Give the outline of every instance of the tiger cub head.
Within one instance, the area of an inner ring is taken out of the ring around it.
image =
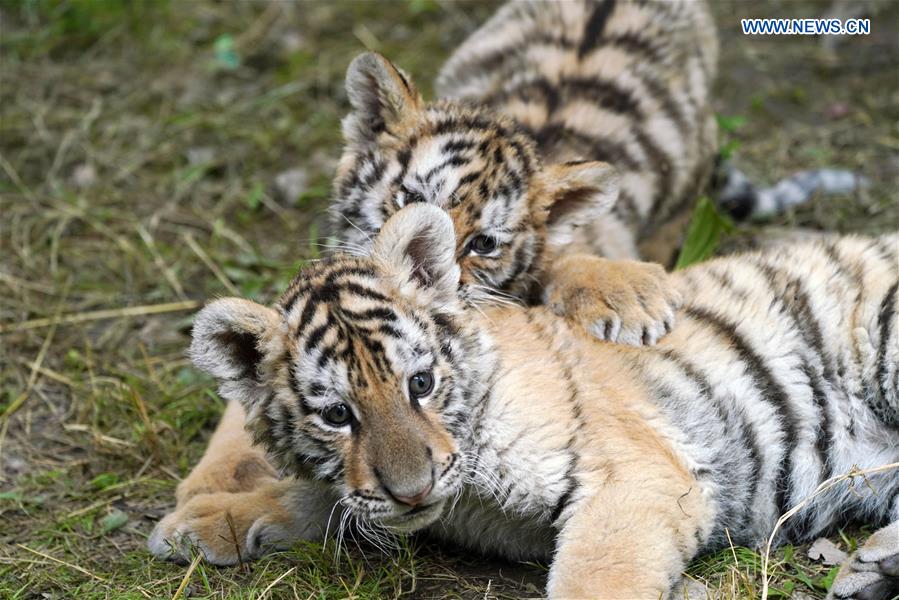
[[[595,220],[613,204],[618,194],[618,175],[609,163],[590,161],[543,165],[532,140],[514,120],[486,109],[454,101],[424,102],[409,77],[382,56],[368,52],[357,57],[349,67],[345,83],[352,109],[342,122],[345,147],[337,171],[331,217],[332,230],[337,239],[352,248],[369,247],[371,238],[390,216],[408,204],[419,202],[437,205],[451,216],[455,228],[456,254],[461,271],[461,292],[467,300],[487,299],[491,293],[523,297],[535,289],[545,258],[568,243],[576,226]]]
[[[247,428],[284,474],[328,482],[352,513],[366,520],[400,531],[414,530],[435,521],[471,471],[475,407],[484,397],[494,365],[489,339],[465,317],[459,290],[460,271],[455,258],[455,237],[450,217],[434,206],[419,204],[398,212],[387,221],[373,241],[371,257],[338,255],[303,268],[274,309],[235,298],[213,301],[196,317],[190,353],[195,365],[219,379],[221,396],[243,403],[247,413]]]

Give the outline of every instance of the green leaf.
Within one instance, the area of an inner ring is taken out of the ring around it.
[[[115,509],[100,520],[100,525],[101,533],[105,535],[126,525],[129,519],[128,515],[122,511]]]
[[[828,591],[830,590],[833,584],[835,578],[840,569],[840,564],[831,568],[826,575],[821,578],[816,583],[821,587]]]
[[[245,201],[247,206],[250,210],[256,210],[260,205],[264,195],[265,191],[264,187],[262,183],[257,182],[250,191]]]
[[[722,131],[730,133],[736,132],[746,124],[747,118],[743,116],[737,115],[730,116],[718,114],[716,116],[719,127]]]
[[[310,185],[299,197],[296,202],[296,207],[302,207],[319,200],[324,200],[328,198],[331,191],[330,184],[326,183],[317,183],[319,184]]]
[[[435,0],[408,0],[409,10],[414,14],[434,13],[440,11],[440,4]]]
[[[717,247],[722,233],[730,233],[733,229],[733,225],[727,217],[719,213],[713,202],[706,197],[701,197],[694,210],[685,240],[674,269],[681,269],[704,260],[712,255]]]
[[[739,148],[741,144],[738,140],[730,140],[723,143],[719,150],[720,157],[724,160],[728,160],[732,158],[732,157]]]
[[[241,62],[238,54],[236,50],[233,36],[225,34],[218,37],[214,43],[214,50],[215,62],[218,67],[227,70],[233,70],[239,67]]]
[[[808,575],[801,571],[797,569],[795,574],[793,576],[795,579],[801,582],[810,589],[815,589],[815,584],[813,580]]]
[[[92,487],[97,490],[104,490],[117,484],[120,480],[119,476],[113,473],[102,473],[90,481]]]

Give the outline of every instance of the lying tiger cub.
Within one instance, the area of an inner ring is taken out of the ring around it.
[[[899,234],[870,239],[852,237],[715,260],[672,275],[687,299],[675,330],[654,347],[626,347],[596,341],[543,306],[470,309],[459,298],[454,231],[449,217],[435,206],[414,203],[390,217],[373,243],[372,257],[340,256],[304,268],[274,309],[236,298],[214,301],[196,317],[191,354],[197,366],[221,380],[221,394],[232,401],[202,461],[177,490],[178,508],[159,522],[148,543],[156,556],[183,559],[193,543],[215,564],[228,564],[301,539],[318,539],[348,511],[363,527],[403,532],[426,529],[450,542],[515,559],[550,559],[549,597],[659,598],[674,593],[686,564],[697,555],[734,544],[759,545],[768,536],[778,516],[805,498],[825,479],[850,470],[899,461]],[[884,526],[844,566],[831,592],[837,598],[887,598],[899,590],[899,471],[882,471],[854,490],[846,483],[818,496],[783,527],[778,542],[803,542],[850,518]]]

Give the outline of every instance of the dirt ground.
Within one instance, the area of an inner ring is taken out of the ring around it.
[[[0,598],[264,597],[329,598],[514,598],[540,595],[546,567],[503,563],[439,548],[422,539],[409,540],[390,557],[351,542],[349,554],[336,556],[333,546],[304,545],[239,568],[218,569],[199,563],[193,570],[152,560],[143,545],[154,523],[172,506],[174,486],[198,458],[224,406],[210,383],[184,359],[192,313],[209,297],[236,294],[270,302],[304,261],[317,256],[330,180],[339,150],[339,120],[347,108],[341,82],[348,61],[363,48],[378,49],[408,70],[427,96],[439,65],[457,44],[492,12],[497,3],[420,0],[384,2],[221,2],[0,0],[0,416]],[[763,223],[742,226],[726,243],[738,248],[796,229],[871,233],[899,229],[899,2],[871,2],[872,35],[845,39],[829,51],[815,37],[750,37],[739,33],[740,17],[820,17],[832,3],[781,0],[759,3],[712,1],[723,45],[716,108],[727,126],[723,136],[737,163],[760,183],[773,181],[800,169],[834,165],[855,170],[872,180],[870,188],[854,196],[816,199],[807,206]],[[688,572],[721,598],[756,598],[760,593],[761,558],[754,550],[737,548],[700,560]],[[831,568],[806,559],[803,547],[779,550],[771,570],[777,596],[823,598]],[[851,526],[830,538],[847,551],[869,532]]]

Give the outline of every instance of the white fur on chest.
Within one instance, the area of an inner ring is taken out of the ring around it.
[[[564,401],[567,392],[558,385],[558,378],[539,377],[535,371],[549,367],[545,364],[530,364],[526,360],[508,368],[498,379],[479,419],[477,439],[471,450],[471,474],[465,490],[453,509],[449,510],[435,530],[441,536],[462,544],[511,558],[544,559],[551,555],[556,531],[552,526],[551,517],[559,502],[570,490],[577,467],[575,452],[577,424]]]

